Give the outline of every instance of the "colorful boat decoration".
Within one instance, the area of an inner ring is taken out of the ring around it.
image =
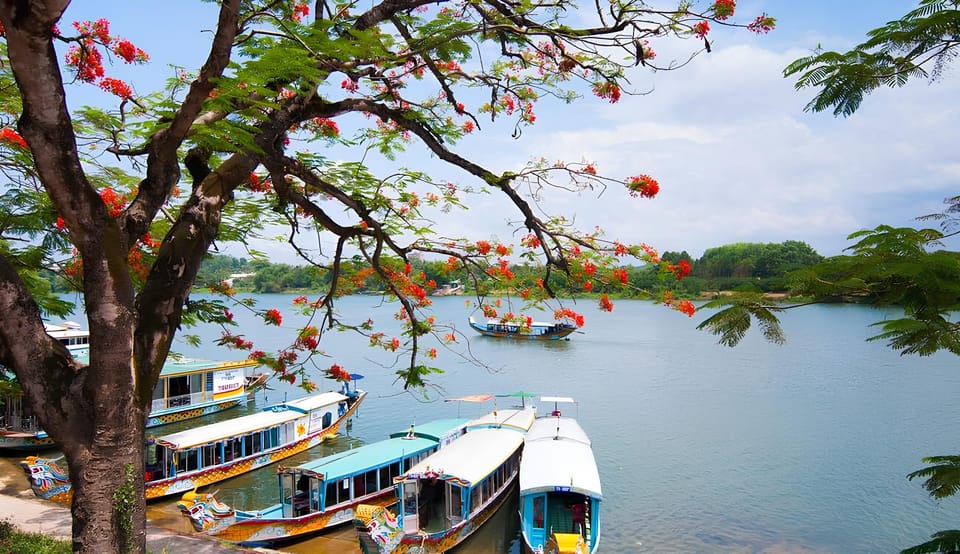
[[[561,403],[574,403],[573,399],[566,397],[542,397],[541,402],[554,403],[554,409],[549,416],[537,418],[525,436],[519,476],[521,533],[524,543],[530,551],[548,554],[591,554],[596,552],[599,544],[601,523],[600,510],[602,495],[599,473],[589,438],[575,418],[563,416],[558,407]]]
[[[354,414],[367,393],[353,389],[345,395],[338,392],[324,392],[281,404],[267,407],[260,412],[154,438],[148,438],[145,447],[145,496],[147,500],[178,494],[240,475],[279,461],[318,445],[325,439],[336,434],[341,424]],[[20,463],[36,496],[56,502],[69,503],[72,495],[68,474],[53,459],[31,456]]]
[[[263,546],[306,536],[353,520],[358,504],[389,506],[396,502],[394,479],[423,459],[463,434],[468,418],[435,420],[391,435],[388,439],[313,460],[302,465],[279,468],[279,504],[255,511],[234,510],[215,498],[215,494],[186,493],[179,505],[182,511],[191,521],[195,529],[218,538],[247,546]]]
[[[477,530],[503,505],[516,484],[524,435],[535,420],[536,410],[531,408],[496,410],[467,424],[465,434],[420,462],[395,479],[399,501],[397,515],[384,506],[362,505],[358,507],[354,521],[362,552],[366,554],[378,554],[415,552],[421,554],[446,552],[462,542]]]
[[[474,317],[470,315],[469,323],[472,328],[484,336],[506,339],[527,340],[557,340],[564,339],[578,329],[576,325],[565,322],[559,322],[551,323],[534,321],[530,320],[523,324],[513,321],[506,320],[490,319],[483,323],[477,321]]]
[[[268,373],[250,373],[246,369],[256,367],[258,363],[252,360],[220,361],[169,358],[165,363],[154,391],[150,414],[146,421],[146,427],[150,428],[211,414],[237,406],[266,381]],[[41,429],[35,413],[20,391],[3,394],[3,423],[0,427],[0,449],[15,450],[37,450],[51,448],[55,445],[45,431]],[[86,343],[75,342],[67,347],[79,360],[89,357],[89,346],[81,346]],[[61,340],[75,340],[74,331],[68,329],[69,336],[64,334],[52,335]]]

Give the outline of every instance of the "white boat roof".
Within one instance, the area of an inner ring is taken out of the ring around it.
[[[429,471],[440,473],[444,480],[452,479],[465,486],[471,486],[487,476],[522,446],[524,434],[511,429],[481,428],[469,431],[464,435],[412,467],[403,477],[418,478]]]
[[[524,449],[521,461],[519,481],[521,495],[542,492],[554,492],[559,487],[569,487],[571,491],[587,495],[598,499],[602,498],[601,482],[590,440],[576,420],[565,417],[548,417],[538,419],[524,438]]]
[[[545,396],[544,396],[539,399],[543,402],[566,403],[575,403],[574,399],[570,397]]]
[[[79,324],[67,321],[59,325],[50,323],[44,323],[45,332],[49,335],[55,338],[80,337],[89,336],[89,331],[81,329]]]
[[[535,421],[536,415],[536,410],[532,407],[514,408],[495,410],[468,422],[466,425],[467,429],[480,428],[497,428],[501,427],[514,429],[524,432],[528,431]]]
[[[265,408],[260,412],[214,423],[155,438],[157,443],[170,448],[182,450],[192,448],[232,437],[239,437],[245,434],[297,419],[318,408],[336,404],[348,398],[337,392],[324,392],[282,404]]]

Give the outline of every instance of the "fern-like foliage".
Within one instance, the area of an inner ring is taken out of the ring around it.
[[[960,551],[960,531],[956,530],[939,531],[932,535],[932,540],[901,551],[900,554],[929,554],[936,553],[955,554]]]
[[[901,18],[869,32],[867,40],[846,53],[824,51],[818,47],[814,54],[794,61],[784,69],[784,77],[797,76],[796,88],[816,87],[821,89],[804,109],[819,112],[832,108],[835,116],[850,116],[859,108],[865,95],[880,87],[901,87],[912,78],[939,78],[944,68],[957,54],[960,35],[960,12],[957,0],[922,0],[919,7]]]
[[[933,456],[924,458],[923,462],[931,465],[906,475],[909,480],[925,478],[923,486],[934,499],[942,499],[953,495],[960,491],[960,455],[945,455],[943,456]]]
[[[724,346],[733,347],[739,344],[749,330],[754,319],[766,340],[779,344],[785,343],[785,336],[779,321],[775,314],[782,311],[782,308],[768,304],[759,293],[738,293],[733,295],[720,297],[705,304],[703,308],[723,308],[697,326],[699,330],[706,330],[719,337],[718,342]]]

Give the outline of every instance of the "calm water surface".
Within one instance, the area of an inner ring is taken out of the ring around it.
[[[472,334],[466,321],[471,309],[465,297],[435,298],[434,314],[463,334],[452,351],[441,349],[436,364],[446,372],[434,378],[428,401],[405,393],[394,378],[394,355],[368,348],[366,338],[332,332],[321,344],[328,356],[317,363],[322,369],[335,362],[366,377],[359,385],[371,392],[349,429],[335,440],[283,464],[288,465],[383,438],[413,422],[458,415],[469,416],[494,408],[443,402],[444,398],[467,394],[523,391],[575,397],[580,404],[575,414],[593,441],[604,489],[601,553],[889,553],[925,541],[933,531],[956,528],[960,513],[960,498],[936,502],[904,475],[921,467],[923,456],[960,453],[957,357],[901,357],[880,343],[867,343],[870,323],[895,314],[856,306],[816,306],[791,311],[782,317],[788,341],[785,345],[770,345],[754,332],[736,349],[717,345],[712,335],[694,329],[704,315],[691,318],[641,301],[619,301],[611,315],[599,312],[591,301],[573,306],[587,315],[586,327],[568,341],[543,343],[501,341]],[[515,500],[457,552],[471,554],[520,553]],[[239,508],[254,509],[275,503],[277,484],[272,467],[219,485],[220,499]],[[262,306],[277,306],[284,312],[284,329],[266,327],[235,309],[240,328],[263,351],[281,348],[299,321],[290,307],[293,295],[258,295]],[[372,318],[391,335],[397,304],[382,305],[377,297],[354,296],[340,300],[341,311],[357,319]],[[355,535],[349,528],[282,548],[290,552],[356,552]],[[151,504],[149,517],[157,524],[190,529],[172,501]],[[208,338],[200,351],[179,343],[180,352],[223,359],[236,357],[209,344],[216,330],[184,330]],[[302,391],[274,383],[275,389],[257,397],[257,406],[303,395]],[[483,368],[467,361],[468,353],[485,363]]]

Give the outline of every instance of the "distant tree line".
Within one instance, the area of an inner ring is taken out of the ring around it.
[[[682,280],[665,279],[656,266],[635,266],[626,268],[628,282],[640,298],[641,291],[656,292],[667,288],[680,297],[695,297],[705,293],[727,290],[753,290],[765,292],[781,292],[788,289],[786,273],[815,265],[825,259],[806,243],[799,241],[786,241],[782,243],[736,243],[707,249],[700,258],[694,259],[686,252],[663,252],[661,259],[678,265],[683,259],[692,265],[691,274]],[[331,272],[329,268],[271,263],[267,261],[213,255],[203,262],[196,284],[201,287],[227,281],[237,290],[259,293],[272,293],[319,290],[329,285]],[[515,279],[509,284],[499,281],[467,282],[465,270],[452,268],[444,261],[411,259],[409,271],[419,276],[428,294],[434,289],[452,281],[461,280],[471,294],[479,287],[481,293],[514,292],[536,285],[536,279],[542,275],[542,268],[524,263],[510,265]],[[343,294],[382,292],[385,287],[361,259],[344,260],[337,289]],[[617,287],[606,285],[598,278],[592,293],[613,293]],[[550,283],[558,295],[583,294],[583,290],[565,290],[558,284]],[[405,263],[398,259],[394,262],[396,270],[406,270]]]

